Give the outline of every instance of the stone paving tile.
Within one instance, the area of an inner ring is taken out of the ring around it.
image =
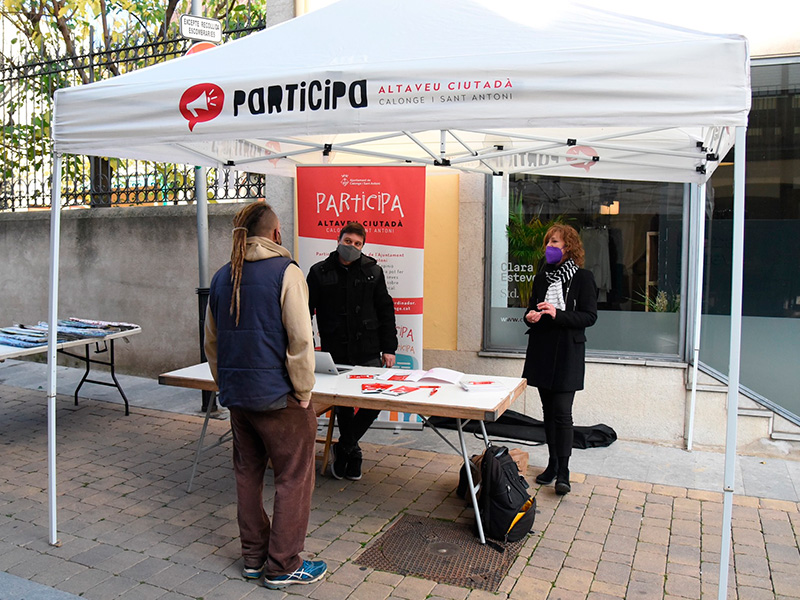
[[[63,559],[57,559],[57,563],[49,565],[47,569],[34,574],[30,578],[31,581],[53,587],[57,587],[62,583],[68,579],[87,569],[87,568]]]
[[[475,589],[469,591],[468,600],[505,600],[509,597],[506,593],[488,592],[489,591]]]
[[[146,583],[141,583],[118,596],[119,600],[156,600],[165,596],[168,592],[162,589]]]
[[[196,597],[208,597],[210,591],[214,589],[228,579],[219,574],[206,572],[199,572],[174,588],[174,591]]]
[[[165,569],[157,572],[147,578],[147,582],[167,590],[174,590],[180,585],[187,581],[199,573],[197,569],[190,566],[172,564],[166,561],[169,566]]]
[[[109,573],[99,570],[84,568],[84,570],[80,571],[55,587],[63,591],[78,595],[82,595],[88,590],[94,587],[113,576]]]
[[[393,591],[393,587],[383,584],[367,582],[365,581],[358,585],[351,593],[348,598],[352,600],[383,600],[389,597]]]
[[[700,548],[695,545],[686,545],[671,543],[668,550],[667,558],[670,563],[676,563],[693,566],[700,564]]]
[[[647,598],[680,599],[717,596],[722,494],[650,483],[575,474],[572,494],[556,497],[551,486],[531,486],[539,507],[533,531],[495,594],[360,567],[352,561],[404,512],[471,523],[473,511],[452,493],[458,480],[459,457],[420,450],[364,444],[366,473],[359,483],[318,476],[305,557],[326,559],[330,570],[323,582],[274,592],[240,578],[241,563],[229,447],[218,448],[204,456],[193,493],[186,494],[185,484],[201,419],[138,408],[132,418],[119,418],[117,406],[86,400],[77,408],[59,409],[60,547],[47,545],[46,494],[42,491],[46,461],[40,441],[45,434],[39,409],[34,410],[29,395],[12,391],[18,399],[10,421],[7,393],[0,407],[0,437],[14,441],[0,451],[0,570],[97,600],[222,600],[306,598],[332,600],[400,598],[405,599],[486,600]],[[797,575],[800,564],[800,511],[797,503],[734,495],[729,597],[744,600],[767,598],[800,598]],[[265,500],[269,512],[273,495],[271,474],[265,481]],[[227,422],[209,422],[212,436],[226,431]]]
[[[468,589],[447,584],[437,584],[430,592],[431,596],[444,598],[450,600],[462,600],[466,599],[469,591]]]
[[[699,577],[691,577],[684,575],[676,575],[668,575],[665,584],[665,593],[674,596],[684,598],[699,598],[701,586]]]
[[[159,600],[197,600],[185,595],[172,592],[167,592],[167,593],[159,597]]]
[[[547,598],[552,588],[552,584],[550,580],[539,579],[531,577],[520,577],[515,583],[509,595],[510,599],[512,597],[518,600],[535,600]]]

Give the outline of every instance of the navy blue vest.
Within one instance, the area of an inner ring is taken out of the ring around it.
[[[240,310],[239,325],[235,326],[235,316],[230,315],[232,288],[230,263],[222,267],[212,279],[209,296],[209,305],[217,327],[217,343],[219,402],[224,407],[237,407],[257,412],[285,408],[288,394],[293,388],[285,365],[288,340],[282,321],[280,298],[285,269],[294,261],[283,256],[256,261],[245,261],[243,265],[240,293]]]

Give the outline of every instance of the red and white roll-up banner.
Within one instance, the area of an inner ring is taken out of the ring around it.
[[[375,258],[384,271],[388,290],[394,301],[399,346],[396,355],[396,366],[400,368],[422,369],[423,334],[422,330],[424,245],[425,167],[318,166],[297,168],[298,225],[298,262],[305,273],[316,263],[326,258],[336,249],[339,231],[350,221],[356,221],[364,225],[367,235],[363,254]],[[384,412],[380,419],[396,422],[419,422],[418,416]]]
[[[339,231],[350,221],[361,222],[367,233],[364,254],[375,258],[384,271],[388,290],[394,300],[399,344],[396,356],[398,368],[422,369],[422,338],[425,176],[425,167],[318,166],[297,168],[299,264],[306,274],[312,265],[326,258],[336,248]]]

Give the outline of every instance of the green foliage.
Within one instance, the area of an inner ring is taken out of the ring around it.
[[[531,265],[535,271],[544,257],[544,238],[546,233],[551,226],[558,223],[565,223],[566,219],[562,215],[546,221],[537,216],[526,219],[521,193],[511,189],[509,200],[509,222],[506,228],[508,243],[509,260],[516,265]],[[533,284],[532,280],[517,281],[517,288],[522,306],[527,306],[532,290]]]
[[[179,16],[191,11],[191,0],[3,0],[2,16],[17,29],[18,35],[11,40],[12,52],[2,58],[21,64],[31,57],[48,59],[63,55],[76,56],[89,39],[94,40],[95,49],[111,50],[118,45],[134,46],[177,37]],[[265,15],[267,0],[204,0],[204,16],[220,19],[225,29],[236,28],[247,22],[254,15]]]
[[[2,0],[0,19],[4,29],[4,44],[0,45],[0,64],[3,82],[0,87],[0,170],[5,180],[2,191],[10,193],[15,181],[44,199],[49,172],[51,106],[54,90],[108,78],[181,55],[190,43],[179,36],[179,16],[191,12],[191,0]],[[224,32],[263,22],[267,0],[204,0],[204,15],[222,20]],[[64,177],[74,190],[88,189],[91,168],[83,157],[67,156],[62,164]],[[165,200],[176,182],[164,176],[162,187]],[[111,161],[112,172],[117,172],[119,161]],[[152,45],[163,43],[157,52]],[[137,49],[122,52],[120,48]]]
[[[649,298],[644,292],[637,292],[638,298],[632,300],[634,303],[645,307],[646,311],[651,312],[678,312],[680,308],[680,294],[668,294],[664,289],[656,292],[655,296]]]

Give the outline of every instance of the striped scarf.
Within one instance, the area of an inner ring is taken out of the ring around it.
[[[549,303],[561,311],[565,310],[565,300],[563,292],[563,283],[570,281],[579,268],[570,257],[556,269],[552,271],[545,271],[546,278],[550,285],[547,290],[544,301]]]

